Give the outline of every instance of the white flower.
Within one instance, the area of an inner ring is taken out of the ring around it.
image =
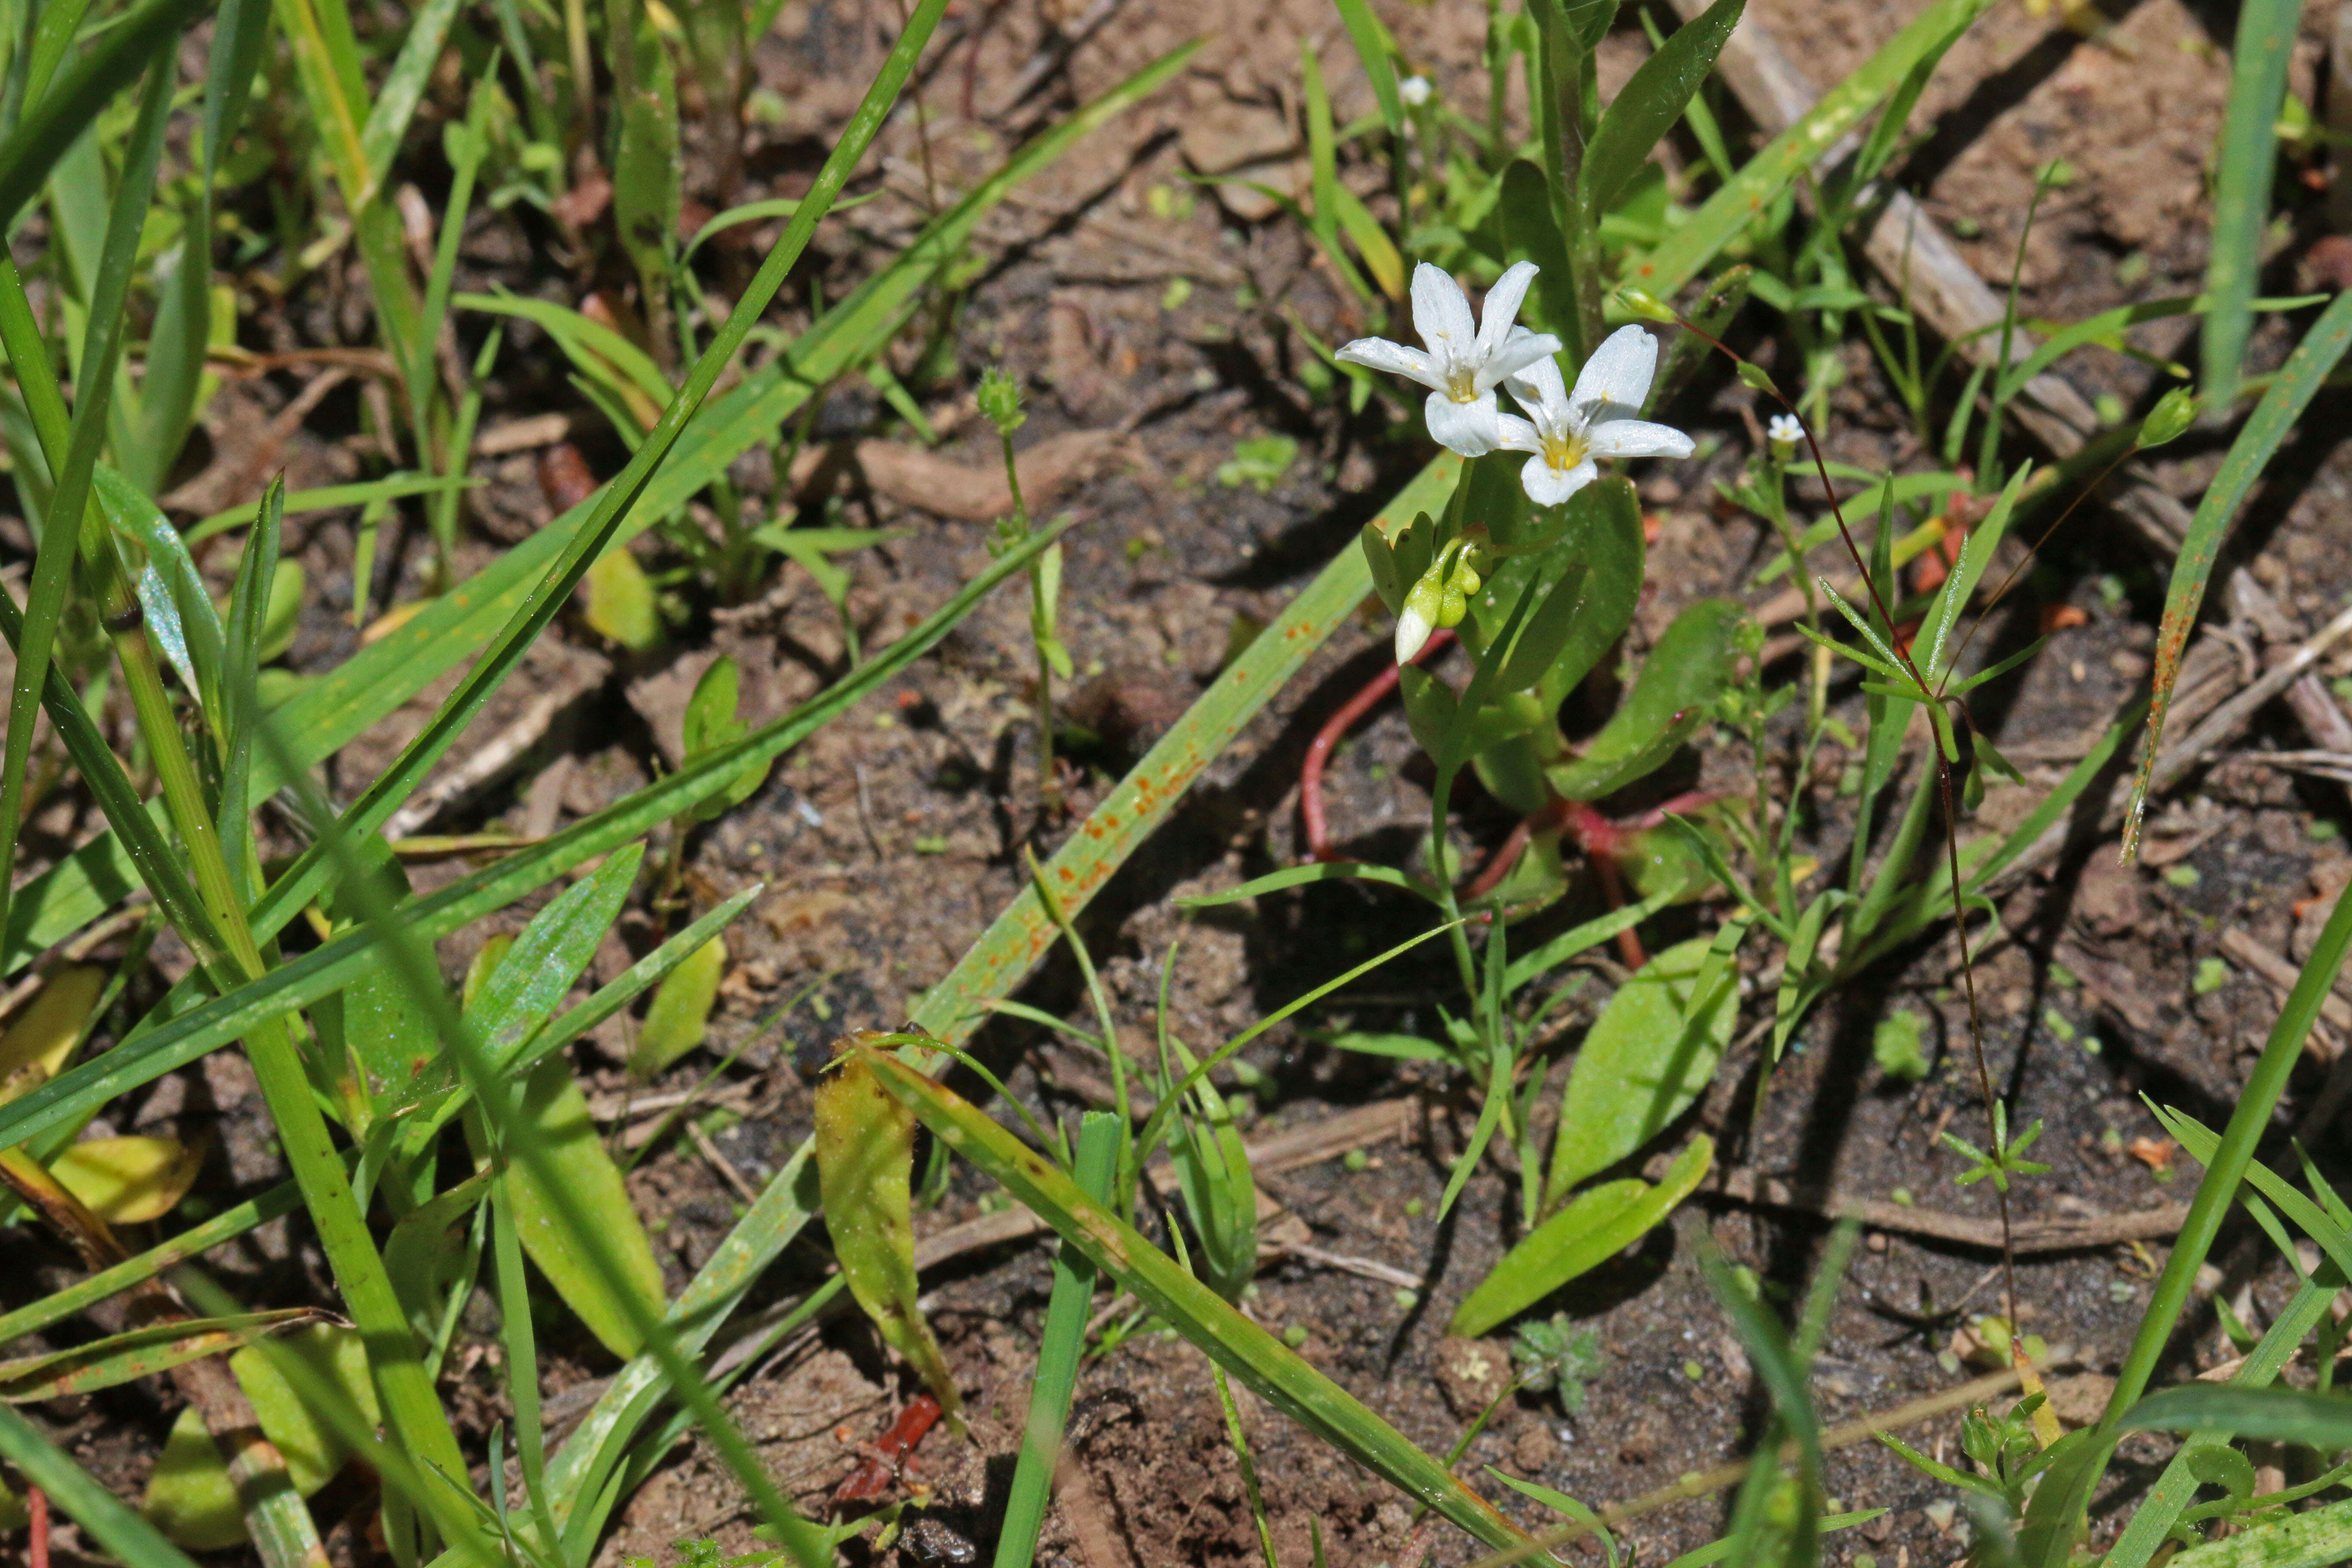
[[[1466,458],[1481,457],[1499,446],[1499,413],[1495,390],[1508,375],[1543,361],[1560,347],[1558,338],[1517,328],[1513,321],[1538,268],[1525,261],[1507,268],[1486,296],[1483,321],[1474,321],[1466,295],[1450,275],[1425,261],[1416,267],[1411,289],[1414,327],[1427,346],[1426,352],[1374,337],[1354,340],[1338,352],[1338,360],[1401,374],[1433,389],[1424,407],[1429,433],[1439,444]]]
[[[1793,456],[1804,438],[1803,427],[1800,420],[1792,414],[1779,414],[1771,416],[1768,426],[1768,438],[1775,456],[1784,462]]]
[[[1399,84],[1399,96],[1407,107],[1418,109],[1427,103],[1433,93],[1432,84],[1424,76],[1412,75]]]
[[[1539,505],[1558,505],[1597,478],[1596,458],[1689,457],[1695,448],[1691,437],[1668,426],[1636,418],[1654,374],[1657,340],[1638,325],[1627,325],[1604,341],[1580,371],[1572,394],[1567,389],[1558,364],[1549,354],[1509,377],[1509,390],[1529,417],[1498,415],[1499,448],[1533,454],[1522,470],[1522,481],[1529,497]]]

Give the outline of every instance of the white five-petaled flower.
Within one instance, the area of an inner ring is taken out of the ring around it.
[[[1532,454],[1520,477],[1528,494],[1538,505],[1558,505],[1597,478],[1596,458],[1690,457],[1695,443],[1683,432],[1637,417],[1655,374],[1656,339],[1638,325],[1627,325],[1607,338],[1583,366],[1570,393],[1557,363],[1548,353],[1509,377],[1509,391],[1529,417],[1497,415],[1498,448]]]
[[[1418,108],[1425,104],[1432,96],[1433,86],[1426,77],[1416,74],[1406,79],[1399,84],[1399,95],[1406,107]]]
[[[1466,294],[1450,275],[1428,262],[1417,264],[1411,289],[1414,326],[1427,347],[1423,351],[1379,338],[1356,339],[1339,351],[1338,360],[1403,375],[1432,389],[1424,408],[1429,433],[1439,444],[1464,457],[1480,457],[1498,447],[1503,416],[1498,410],[1495,389],[1515,373],[1549,361],[1560,345],[1556,337],[1515,327],[1514,320],[1538,268],[1525,261],[1507,268],[1486,296],[1482,321],[1474,321]]]
[[[1804,437],[1802,423],[1792,414],[1779,414],[1771,416],[1767,428],[1768,438],[1776,457],[1784,462],[1792,457]]]

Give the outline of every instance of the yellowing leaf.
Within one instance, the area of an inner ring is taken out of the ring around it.
[[[192,1185],[204,1159],[205,1145],[166,1137],[131,1136],[89,1140],[68,1146],[49,1166],[57,1181],[91,1211],[112,1225],[141,1223],[159,1218],[174,1208]]]
[[[526,1252],[560,1295],[604,1344],[625,1360],[636,1354],[642,1343],[626,1302],[633,1298],[644,1316],[657,1321],[667,1306],[662,1279],[642,1224],[630,1204],[621,1174],[599,1140],[568,1060],[559,1054],[541,1063],[529,1077],[520,1117],[533,1125],[550,1173],[594,1226],[598,1236],[621,1266],[616,1276],[607,1273],[559,1217],[535,1173],[536,1162],[516,1161],[509,1173],[520,1237]]]
[[[584,579],[585,619],[593,629],[631,651],[645,651],[658,643],[662,633],[653,587],[634,557],[625,549],[614,548],[596,561]]]
[[[629,1062],[630,1069],[639,1079],[647,1080],[702,1042],[725,968],[727,952],[723,938],[715,938],[687,957],[662,981],[652,1001]]]
[[[836,1258],[851,1291],[887,1342],[916,1368],[960,1432],[961,1396],[918,1305],[909,1201],[915,1113],[882,1086],[859,1044],[877,1036],[855,1035],[836,1045],[836,1058],[816,1088],[814,1144],[824,1209]]]
[[[55,972],[24,1014],[0,1037],[0,1104],[42,1085],[62,1069],[105,983],[106,970],[95,965],[68,965]]]
[[[150,1520],[174,1543],[192,1551],[216,1551],[236,1546],[247,1539],[243,1510],[216,1447],[198,1410],[189,1406],[176,1419],[151,1478],[143,1509]],[[264,1352],[248,1348],[231,1356],[230,1366],[252,1403],[263,1432],[280,1451],[296,1490],[306,1497],[321,1489],[349,1460],[352,1453],[295,1393],[294,1388]],[[355,1331],[321,1326],[282,1337],[276,1348],[298,1356],[354,1404],[371,1426],[382,1418],[360,1337]]]

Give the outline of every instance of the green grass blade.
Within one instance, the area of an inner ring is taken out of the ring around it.
[[[1097,1279],[1094,1267],[1077,1248],[1066,1244],[1057,1254],[1045,1320],[1042,1330],[1029,1414],[1007,1500],[994,1559],[994,1568],[1030,1568],[1061,1450],[1064,1428],[1084,1347],[1085,1331]],[[1087,1112],[1082,1121],[1074,1174],[1079,1189],[1098,1205],[1109,1199],[1121,1138],[1118,1118],[1107,1112]]]
[[[375,95],[361,133],[361,152],[365,167],[378,177],[389,168],[419,104],[458,10],[457,0],[427,0],[413,13],[414,18],[400,50]]]
[[[0,1404],[37,1403],[105,1389],[159,1373],[213,1354],[233,1352],[258,1334],[291,1324],[328,1321],[316,1310],[297,1308],[218,1318],[184,1318],[110,1335],[64,1350],[0,1363]]]
[[[2074,1541],[2074,1529],[2112,1454],[2122,1414],[2138,1402],[2188,1302],[2198,1273],[2214,1242],[2326,997],[2332,994],[2332,981],[2352,952],[2352,890],[2339,897],[2242,1090],[2137,1328],[2101,1425],[2068,1458],[2053,1467],[2030,1505],[2018,1544],[2026,1568],[2061,1568]]]
[[[1745,0],[1715,0],[1706,10],[1675,31],[1635,71],[1601,115],[1579,170],[1580,196],[1589,222],[1596,225],[1677,121],[1714,67],[1715,60],[1744,11]]]
[[[49,511],[31,574],[9,708],[5,764],[0,764],[0,910],[11,876],[37,700],[46,682],[56,632],[65,608],[78,547],[87,547],[90,531],[84,529],[95,467],[107,437],[110,397],[124,337],[124,310],[162,143],[172,81],[168,56],[150,71],[138,121],[131,132],[90,297],[78,380],[78,398],[68,428],[58,430],[56,406],[28,399],[55,481]],[[37,385],[48,365],[21,331],[0,322],[21,387]]]
[[[191,1560],[166,1541],[145,1519],[118,1500],[85,1470],[44,1438],[16,1411],[0,1405],[0,1457],[5,1457],[28,1483],[37,1486],[101,1548],[130,1568],[195,1568]]]
[[[523,608],[495,637],[490,647],[401,755],[361,795],[341,820],[344,834],[357,837],[376,832],[466,728],[565,604],[597,557],[602,554],[783,282],[822,218],[878,131],[944,8],[945,0],[921,0],[781,239],[624,471],[601,491],[577,533]],[[257,925],[282,919],[314,897],[328,879],[322,852],[314,846],[269,890],[255,915]]]
[[[1382,121],[1391,137],[1402,138],[1406,134],[1404,113],[1394,71],[1387,30],[1372,13],[1367,0],[1334,0],[1369,81]]]
[[[242,121],[269,22],[268,0],[221,0],[209,50],[203,116],[202,153],[194,195],[184,216],[185,231],[170,288],[159,308],[140,388],[139,434],[131,449],[115,453],[130,478],[150,495],[159,494],[193,425],[212,331],[212,260],[210,238],[214,231],[214,190],[221,152]]]
[[[656,784],[558,834],[404,908],[403,915],[421,942],[436,941],[541,887],[589,858],[614,851],[728,786],[740,771],[762,765],[803,741],[939,644],[986,595],[1060,536],[1061,530],[1043,529],[999,559],[924,622],[828,691],[739,741],[690,762]],[[328,994],[382,960],[373,937],[352,931],[297,956],[224,995],[191,1007],[152,1030],[74,1068],[0,1108],[0,1150],[70,1119],[242,1037],[259,1024]],[[0,616],[10,603],[0,594]]]
[[[2145,1398],[2125,1414],[2118,1426],[2126,1431],[2227,1432],[2252,1440],[2290,1443],[2326,1450],[2352,1447],[2352,1397],[2307,1390],[2191,1384],[2165,1389]]]
[[[2294,349],[2237,437],[2201,499],[2175,562],[2158,637],[2151,705],[2144,752],[2127,808],[2123,841],[2124,859],[2135,858],[2146,800],[2180,665],[2221,548],[2241,505],[2319,388],[2352,343],[2352,294],[2339,294]]]
[[[1626,267],[1622,279],[1667,299],[1705,268],[1751,221],[1868,115],[1928,52],[1947,47],[1950,34],[1968,26],[1990,5],[1991,0],[1936,0],[1865,63],[1822,96],[1815,106],[1755,155],[1658,247]]]
[[[232,1207],[170,1240],[0,1317],[0,1346],[44,1330],[111,1297],[300,1207],[299,1189],[290,1180]]]
[[[882,1085],[910,1107],[932,1131],[1046,1221],[1065,1240],[1218,1363],[1323,1440],[1491,1546],[1507,1550],[1525,1542],[1524,1532],[1434,1459],[1413,1446],[1363,1405],[1234,1308],[992,1119],[914,1068],[880,1050],[865,1052]]]
[[[24,94],[26,102],[37,102],[53,79],[57,68],[64,59],[89,11],[89,0],[54,0],[39,8],[27,60]]]
[[[52,166],[120,89],[131,84],[158,56],[169,60],[176,50],[181,30],[209,10],[214,0],[149,0],[94,37],[0,144],[0,228],[12,227],[23,206],[41,190]]]
[[[2253,313],[2252,298],[2260,270],[2262,240],[2268,224],[2277,141],[2276,127],[2286,88],[2286,77],[2303,9],[2302,0],[2247,0],[2240,8],[2231,56],[2231,85],[2218,149],[2206,291],[2212,303],[2203,325],[2201,396],[2207,409],[2225,414],[2235,401]]]
[[[1197,46],[1187,45],[1159,59],[1037,138],[935,224],[888,268],[834,307],[796,341],[791,353],[751,374],[743,384],[712,400],[679,439],[675,453],[613,536],[614,543],[628,540],[720,477],[738,456],[761,445],[818,388],[880,349],[939,268],[959,255],[977,223],[1014,188],[1045,170],[1083,138],[1158,88],[1189,59]],[[278,716],[305,766],[320,762],[478,648],[530,605],[555,557],[572,544],[602,502],[601,497],[556,520],[399,628],[310,684]],[[99,916],[133,886],[132,860],[114,840],[101,837],[26,888],[0,954],[0,973],[12,969]],[[448,485],[453,479],[378,480],[386,489],[342,486],[289,495],[287,504],[344,505]],[[191,542],[252,518],[252,508],[240,506],[191,528]],[[253,793],[263,796],[281,784],[266,755],[256,760]],[[289,918],[272,906],[265,930]]]

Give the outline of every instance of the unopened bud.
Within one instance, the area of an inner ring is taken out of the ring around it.
[[[1001,435],[1009,436],[1024,422],[1019,384],[1013,377],[1000,369],[992,368],[984,373],[976,395],[976,403],[980,412],[995,425]]]
[[[1617,299],[1633,314],[1643,319],[1664,324],[1675,324],[1677,319],[1674,310],[1655,295],[1644,289],[1628,286],[1616,289]]]
[[[2197,399],[2187,388],[2176,387],[2163,396],[2142,423],[2136,437],[2136,447],[2142,450],[2162,446],[2175,440],[2188,430],[2196,417]]]

